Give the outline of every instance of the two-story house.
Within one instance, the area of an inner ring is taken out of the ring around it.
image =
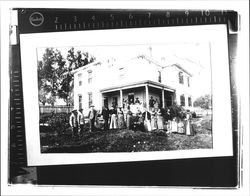
[[[143,107],[149,107],[149,100],[151,96],[156,100],[158,100],[164,108],[172,105],[174,102],[185,107],[192,107],[191,80],[192,75],[178,64],[168,65],[163,64],[156,61],[150,57],[144,55],[140,55],[125,61],[115,61],[115,60],[104,62],[94,62],[73,71],[74,77],[74,106],[77,108],[82,108],[86,111],[93,103],[97,109],[101,109],[105,105],[109,107],[109,108],[114,104],[118,106],[124,107],[124,102],[128,102],[133,105],[138,99]]]

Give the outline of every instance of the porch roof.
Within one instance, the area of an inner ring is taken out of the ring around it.
[[[135,82],[131,83],[123,84],[115,86],[112,86],[108,88],[101,89],[100,92],[103,93],[111,92],[116,91],[128,89],[140,87],[147,85],[150,87],[159,88],[157,89],[162,89],[172,92],[173,92],[176,90],[173,88],[158,82],[156,82],[149,80],[145,80],[143,81]]]

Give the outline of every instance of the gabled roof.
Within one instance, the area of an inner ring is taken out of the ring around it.
[[[180,65],[176,63],[177,64],[170,65],[173,66],[174,66],[186,73],[190,76],[192,77],[192,74],[190,73],[181,66]]]
[[[142,59],[154,64],[157,66],[161,67],[159,68],[164,68],[174,66],[191,76],[193,75],[185,69],[179,64],[177,63],[169,65],[167,65],[167,66],[162,63],[159,62],[154,59],[153,58],[146,55],[139,55],[137,56],[129,59],[124,62],[129,61],[137,59]],[[100,61],[97,61],[90,63],[82,67],[76,69],[70,72],[73,74],[77,72],[88,68],[92,66],[97,66],[95,65],[104,64]],[[122,63],[118,61],[119,62],[115,62],[118,64]]]
[[[88,64],[84,66],[83,66],[71,71],[72,74],[76,74],[75,73],[83,70],[88,68],[92,66],[95,66],[103,63],[99,61],[95,61],[93,62]]]

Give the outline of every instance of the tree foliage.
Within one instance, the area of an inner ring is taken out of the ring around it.
[[[211,101],[212,101],[211,96],[210,94],[205,94],[207,95],[201,96],[195,100],[193,104],[195,108],[196,107],[200,107],[204,109],[208,109],[210,108],[212,104]]]
[[[94,61],[96,59],[87,52],[76,51],[76,53],[73,47],[68,51],[66,58],[65,59],[58,49],[50,48],[46,48],[41,61],[38,62],[38,82],[39,96],[39,100],[43,105],[48,104],[53,106],[55,103],[57,98],[63,99],[67,105],[72,104],[73,97],[73,75],[71,72],[73,70],[86,65]]]

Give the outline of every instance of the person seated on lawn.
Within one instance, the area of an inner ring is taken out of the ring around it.
[[[184,120],[183,119],[179,117],[180,118],[176,118],[178,119],[177,122],[177,132],[181,134],[184,134],[185,133]]]
[[[78,133],[79,123],[78,118],[78,114],[77,109],[73,109],[70,116],[69,121],[70,126],[72,130],[72,138],[76,137]]]
[[[141,113],[140,109],[138,109],[136,114],[137,116],[137,129],[136,130],[140,131],[144,131],[144,118],[143,120],[142,111]]]
[[[81,107],[78,112],[78,120],[80,128],[79,131],[79,135],[81,136],[83,134],[84,130],[85,121],[84,117],[83,110]]]

